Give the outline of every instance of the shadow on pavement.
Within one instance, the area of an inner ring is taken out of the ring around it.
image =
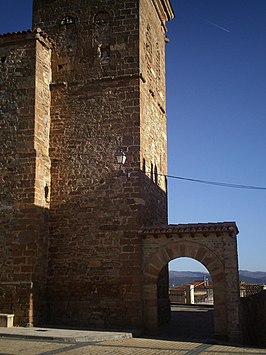
[[[213,307],[199,306],[191,306],[180,305],[176,306],[171,306],[171,321],[168,323],[160,326],[157,338],[162,339],[169,340],[190,341],[194,340],[196,341],[207,342],[205,341],[212,342],[214,339],[214,330],[213,311]]]

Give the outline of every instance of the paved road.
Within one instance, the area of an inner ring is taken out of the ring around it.
[[[105,355],[109,354],[120,355],[172,355],[176,354],[197,355],[222,355],[233,354],[237,355],[248,354],[266,354],[266,349],[260,349],[208,344],[197,342],[168,341],[160,340],[135,338],[122,340],[98,342],[99,343],[63,343],[47,341],[28,340],[9,338],[0,338],[0,355],[59,355],[63,354],[70,355]]]
[[[197,340],[201,342],[204,340],[209,340],[214,339],[213,307],[195,306],[176,305],[171,307],[171,321],[167,324],[160,327],[159,332],[160,337],[167,339],[176,340]]]
[[[161,327],[158,339],[138,338],[127,338],[121,339],[121,335],[117,334],[114,341],[114,332],[104,336],[101,332],[94,334],[94,332],[88,332],[88,337],[84,337],[83,332],[67,330],[56,330],[48,329],[47,331],[39,332],[39,335],[47,336],[51,333],[52,337],[39,339],[36,339],[14,338],[14,336],[24,336],[21,330],[8,328],[7,332],[13,338],[8,338],[7,334],[0,336],[0,355],[59,355],[63,354],[70,355],[107,355],[111,354],[118,355],[173,355],[177,354],[192,355],[222,355],[233,354],[237,355],[250,354],[262,354],[266,355],[266,349],[253,348],[223,345],[215,345],[213,338],[213,314],[212,308],[200,307],[194,307],[176,306],[172,308],[172,322],[165,326]],[[29,336],[31,337],[35,329],[27,328],[22,330]],[[81,342],[85,338],[88,342]],[[69,342],[63,342],[66,338]],[[72,341],[72,336],[76,342]],[[61,340],[52,340],[52,338]]]

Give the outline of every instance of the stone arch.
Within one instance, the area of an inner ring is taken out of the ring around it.
[[[224,268],[223,264],[218,255],[212,250],[208,247],[198,242],[187,241],[183,241],[178,243],[174,242],[166,242],[164,246],[157,251],[152,255],[151,255],[150,259],[144,268],[144,276],[147,272],[147,275],[152,276],[149,272],[149,265],[157,265],[161,268],[169,262],[174,259],[180,257],[189,257],[198,261],[204,265],[210,272],[212,271],[214,275],[216,269],[223,272]],[[218,269],[221,268],[222,270]]]
[[[109,12],[104,10],[105,11],[100,11],[94,15],[93,23],[97,26],[102,26],[106,24],[109,24],[111,20],[111,16]]]
[[[157,233],[154,231],[148,235],[144,236],[143,245],[143,314],[145,332],[156,333],[158,326],[158,319],[157,280],[162,269],[172,260],[179,257],[189,257],[202,263],[208,270],[212,278],[214,286],[214,330],[216,338],[222,338],[234,340],[239,336],[239,292],[237,260],[235,237],[228,228],[228,233],[208,233],[208,231],[203,233],[188,232],[191,228],[183,229],[182,233],[179,232],[174,234],[172,227],[170,232],[162,233]]]
[[[110,57],[110,45],[111,39],[110,35],[111,31],[111,20],[112,16],[110,12],[103,10],[95,14],[93,21],[94,26],[93,35],[93,43],[95,54],[95,58],[100,60],[100,62],[104,62],[106,63],[109,61]]]
[[[70,71],[73,67],[78,50],[79,17],[75,13],[71,12],[65,12],[67,13],[62,12],[60,16],[57,17],[57,21],[58,27],[56,40],[57,44],[56,59],[57,57],[57,71],[65,72]]]

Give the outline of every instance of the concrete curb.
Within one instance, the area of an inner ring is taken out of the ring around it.
[[[120,332],[90,331],[72,330],[66,329],[44,328],[39,328],[35,327],[29,328],[15,327],[10,328],[0,328],[0,337],[9,337],[36,340],[46,340],[53,341],[74,343],[83,342],[99,342],[109,340],[116,340],[127,339],[132,338],[132,333]]]

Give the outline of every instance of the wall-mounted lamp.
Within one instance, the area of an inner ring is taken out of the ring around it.
[[[115,154],[117,161],[117,162],[120,166],[120,167],[125,164],[126,159],[126,155],[122,148],[118,148]]]
[[[120,171],[121,171],[126,175],[127,175],[128,179],[130,176],[130,172],[127,171],[123,165],[125,164],[126,160],[126,155],[123,149],[122,148],[118,148],[115,154],[118,165],[119,163]]]

